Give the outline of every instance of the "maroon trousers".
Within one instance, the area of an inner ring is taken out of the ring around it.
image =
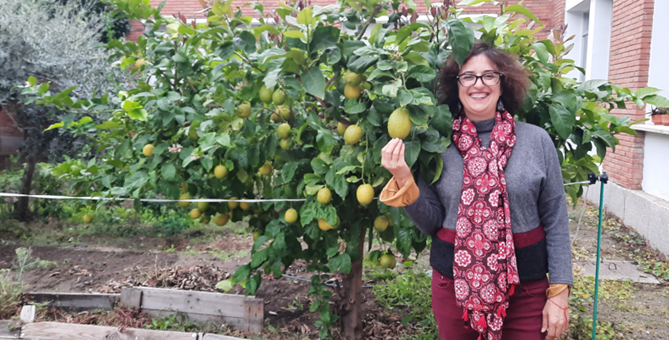
[[[543,309],[547,300],[546,290],[549,286],[548,280],[545,276],[543,279],[521,282],[520,287],[510,298],[507,314],[504,320],[502,335],[502,340],[545,340],[545,334],[541,333]],[[465,327],[465,323],[462,318],[463,309],[456,306],[456,301],[453,280],[433,270],[432,283],[432,306],[441,340],[477,340],[479,336],[477,332]]]

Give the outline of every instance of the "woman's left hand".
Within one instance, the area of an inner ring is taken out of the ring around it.
[[[568,289],[566,289],[558,295],[551,298],[547,301],[543,310],[542,333],[548,332],[546,340],[551,340],[559,338],[568,328],[569,322],[568,312],[563,308],[568,307]]]

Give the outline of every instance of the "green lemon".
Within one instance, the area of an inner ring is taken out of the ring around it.
[[[358,86],[362,81],[362,77],[358,74],[349,70],[347,71],[346,71],[343,77],[346,82],[347,85],[354,86]]]
[[[378,231],[379,232],[383,232],[387,229],[388,225],[388,220],[383,216],[379,216],[375,219],[374,224],[374,229]]]
[[[286,211],[285,216],[284,216],[287,223],[292,223],[296,222],[298,218],[298,214],[296,210],[292,208],[291,208]]]
[[[190,200],[191,198],[189,194],[187,193],[183,193],[179,198],[180,201],[178,203],[179,206],[183,208],[186,208],[190,206],[190,202],[184,202],[180,200]]]
[[[260,89],[259,93],[259,97],[262,102],[266,104],[268,104],[272,102],[272,96],[274,91],[275,90],[267,88],[264,84]]]
[[[359,126],[355,125],[350,125],[350,126],[346,128],[346,130],[344,134],[345,143],[348,145],[352,145],[356,144],[361,140],[362,136],[362,130]]]
[[[332,196],[330,189],[326,188],[323,188],[318,191],[317,198],[318,202],[324,205],[330,203]]]
[[[272,93],[272,100],[275,105],[280,105],[284,104],[285,100],[286,100],[285,95],[285,94],[282,90],[278,89]]]
[[[279,138],[284,139],[288,138],[290,132],[291,126],[287,123],[281,123],[277,129],[277,135]]]
[[[216,178],[220,179],[224,178],[227,174],[228,172],[227,168],[223,165],[217,165],[214,170],[214,174]]]
[[[373,201],[374,194],[374,190],[372,186],[369,184],[364,184],[359,186],[356,192],[356,196],[359,203],[365,206],[369,204]]]
[[[412,124],[409,113],[408,109],[404,108],[399,108],[394,111],[391,114],[388,121],[388,131],[391,138],[398,138],[402,139],[406,138],[409,134],[411,130]]]
[[[249,105],[245,103],[243,104],[241,104],[237,107],[236,112],[239,117],[246,118],[250,116],[252,112],[250,105]]]

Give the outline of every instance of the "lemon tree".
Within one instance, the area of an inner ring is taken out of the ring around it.
[[[69,181],[76,194],[110,197],[133,197],[137,208],[142,208],[139,199],[160,196],[181,200],[173,206],[184,214],[220,225],[245,219],[254,231],[251,261],[240,267],[222,287],[243,284],[247,294],[254,294],[262,283],[262,271],[279,277],[296,259],[305,260],[312,275],[310,293],[315,299],[310,311],[319,313],[320,337],[341,331],[346,338],[361,339],[362,262],[365,251],[371,260],[389,269],[396,267],[395,253],[405,258],[426,248],[426,241],[402,210],[389,207],[374,199],[391,176],[380,164],[381,150],[392,137],[404,139],[406,161],[428,184],[439,180],[443,167],[441,155],[450,143],[452,119],[448,107],[438,102],[437,72],[451,54],[461,64],[474,43],[474,32],[469,23],[457,17],[463,9],[432,7],[428,23],[411,22],[416,9],[413,2],[346,1],[328,6],[303,6],[303,2],[284,4],[273,13],[262,16],[259,28],[251,26],[251,18],[231,7],[231,1],[213,0],[206,23],[193,26],[182,18],[164,16],[146,0],[109,0],[112,5],[132,19],[142,19],[148,27],[137,42],[110,41],[106,47],[114,52],[114,64],[135,76],[133,85],[115,94],[83,99],[71,97],[71,90],[52,95],[48,85],[31,78],[23,92],[39,104],[71,112],[64,121],[51,127],[91,136],[90,147],[100,156],[85,163],[78,160],[62,163],[53,171]],[[481,38],[521,56],[521,60],[532,73],[532,84],[522,111],[515,117],[545,128],[554,138],[567,182],[580,178],[604,158],[606,148],[617,145],[616,133],[632,133],[629,120],[608,114],[612,107],[624,107],[626,102],[665,104],[654,88],[633,92],[602,81],[577,82],[560,76],[576,66],[564,56],[566,49],[558,30],[555,41],[539,40],[523,25],[538,18],[521,5],[501,6],[500,18],[480,17]],[[328,302],[333,293],[322,284],[334,272],[344,272],[340,303],[332,308]],[[274,199],[257,205],[234,201],[195,206],[185,200],[193,198],[228,199]],[[383,251],[370,249],[375,236],[387,243]],[[88,115],[109,116],[108,120],[96,125]],[[580,195],[580,186],[569,186],[572,196]],[[252,4],[253,9],[262,13],[262,5]],[[387,22],[375,22],[379,16],[387,16]],[[589,155],[594,146],[600,156]]]

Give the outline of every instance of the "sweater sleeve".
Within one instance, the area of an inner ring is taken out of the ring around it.
[[[550,284],[573,284],[572,259],[569,231],[569,222],[562,174],[557,154],[554,146],[547,133],[542,133],[541,140],[546,171],[545,179],[542,183],[537,205],[539,216],[546,235]]]
[[[416,173],[417,180],[409,179],[402,188],[398,191],[396,182],[393,177],[383,190],[380,196],[380,200],[388,205],[399,207],[404,207],[405,211],[420,231],[427,235],[432,235],[442,227],[445,216],[445,210],[442,202],[434,187],[430,186],[422,180],[423,179]]]

